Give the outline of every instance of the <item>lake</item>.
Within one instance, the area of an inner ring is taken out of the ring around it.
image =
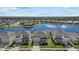
[[[33,28],[19,28],[21,27],[17,28],[0,28],[0,31],[13,31],[13,32],[26,30],[33,31],[58,31],[62,30],[66,32],[79,32],[79,25],[69,24],[36,24],[36,26],[35,24]]]

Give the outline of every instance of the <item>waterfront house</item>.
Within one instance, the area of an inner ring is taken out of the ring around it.
[[[72,40],[71,41],[75,44],[79,44],[79,33],[72,33],[71,38]]]
[[[79,44],[79,34],[78,32],[75,36],[74,44],[75,42],[75,44]]]
[[[17,34],[19,35],[16,35],[16,42],[18,43],[19,42],[23,44],[28,44],[29,42],[30,31],[22,31]]]
[[[60,31],[54,33],[53,38],[54,44],[62,44],[62,38],[63,40],[62,36],[62,32]]]
[[[33,43],[36,45],[40,44],[41,45],[46,45],[48,42],[48,36],[47,32],[43,31],[37,31],[35,32],[34,32],[32,36],[33,40]]]
[[[8,32],[0,32],[0,38],[3,44],[8,44],[9,42],[9,37]]]
[[[67,33],[63,33],[62,36],[63,40],[62,41],[64,45],[69,45],[70,43],[70,38],[68,34]]]

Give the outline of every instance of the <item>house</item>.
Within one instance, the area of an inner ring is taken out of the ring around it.
[[[29,44],[30,33],[32,32],[29,31],[25,31],[23,32],[22,33],[22,44]]]
[[[72,45],[72,43],[71,43],[69,34],[68,34],[64,32],[58,31],[60,32],[56,32],[54,35],[54,39],[53,39],[55,44],[62,44],[66,46],[68,45]]]
[[[75,44],[79,44],[79,36],[77,35],[76,34],[74,42]]]
[[[79,33],[72,33],[71,38],[72,38],[72,42],[75,44],[79,44]]]
[[[28,31],[23,31],[19,32],[16,36],[16,42],[19,43],[25,44],[29,44],[29,40],[30,34],[32,32]]]
[[[43,31],[37,31],[35,32],[34,32],[32,36],[33,40],[33,44],[36,45],[47,45],[48,41],[48,36],[47,32]]]
[[[56,35],[54,39],[54,43],[57,44],[62,44],[62,36],[58,35]]]
[[[20,24],[18,25],[23,26],[31,26],[32,24],[32,23],[26,20],[22,21],[24,20],[20,21]]]
[[[62,38],[64,39],[62,41],[65,46],[68,47],[74,46],[73,45],[73,44],[70,39],[70,34],[69,34],[65,32],[64,31]]]
[[[0,37],[1,43],[6,44],[10,43],[9,42],[9,37],[8,32],[0,32]]]
[[[79,43],[79,37],[76,37],[75,42],[78,43]]]
[[[68,45],[70,41],[70,38],[68,34],[67,33],[63,33],[63,37],[62,35],[63,40],[62,41],[64,45]]]
[[[56,31],[52,37],[53,37],[53,40],[55,44],[62,44],[62,38],[63,40],[62,36],[62,32],[58,31],[57,33]]]
[[[22,44],[29,44],[29,34],[25,35],[27,34],[24,34],[22,40]]]

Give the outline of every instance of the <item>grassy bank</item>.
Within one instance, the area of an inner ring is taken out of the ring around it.
[[[33,28],[35,26],[9,26],[5,25],[7,26],[0,26],[0,28],[21,28],[19,27],[26,28]]]

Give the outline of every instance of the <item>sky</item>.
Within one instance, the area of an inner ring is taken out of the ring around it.
[[[79,7],[0,7],[0,16],[79,16]]]

